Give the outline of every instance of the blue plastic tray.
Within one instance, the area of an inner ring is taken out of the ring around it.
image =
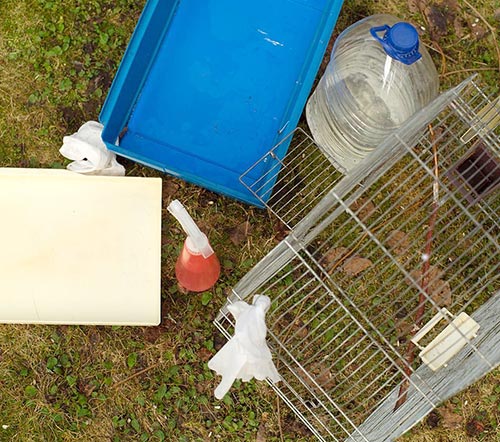
[[[101,112],[100,119],[104,126],[103,139],[110,149],[121,155],[212,190],[258,206],[263,206],[239,181],[239,177],[262,156],[295,128],[309,93],[342,4],[342,0],[204,0],[148,0],[132,37]],[[259,178],[273,165],[269,163],[252,169],[253,176],[245,176],[246,181]],[[284,142],[277,154],[284,155],[288,146]],[[119,147],[114,143],[120,135]]]

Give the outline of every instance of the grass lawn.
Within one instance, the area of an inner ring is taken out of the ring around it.
[[[207,293],[186,295],[178,292],[173,268],[184,235],[169,213],[164,213],[162,248],[162,324],[154,328],[0,325],[0,441],[194,441],[198,440],[253,441],[314,441],[314,437],[265,383],[237,383],[222,402],[212,396],[218,380],[205,364],[225,341],[211,323],[233,285],[278,242],[281,234],[272,217],[265,212],[237,202],[125,160],[128,175],[163,177],[164,209],[173,197],[182,201],[208,235],[221,260],[222,274],[218,284]],[[145,0],[0,0],[0,167],[64,168],[65,162],[58,152],[63,136],[74,132],[87,120],[96,119]],[[499,92],[500,1],[479,0],[414,0],[362,1],[346,0],[333,37],[350,24],[373,13],[388,12],[421,26],[422,38],[431,53],[440,74],[442,91],[477,71],[484,86]],[[436,410],[403,441],[495,441],[499,438],[500,400],[500,374],[498,370]]]

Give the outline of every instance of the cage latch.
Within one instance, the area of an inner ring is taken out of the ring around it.
[[[477,332],[480,327],[477,322],[464,312],[455,317],[446,308],[442,308],[411,340],[421,351],[419,355],[423,362],[434,371],[442,367],[446,367],[448,361],[462,349],[466,343],[476,336]],[[424,347],[419,344],[419,341],[433,329],[440,321],[448,317],[452,320],[429,344]]]

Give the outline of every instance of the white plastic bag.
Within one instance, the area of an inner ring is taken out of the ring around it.
[[[213,357],[208,363],[208,367],[223,377],[215,392],[215,398],[222,399],[236,379],[241,379],[246,382],[254,378],[261,380],[269,378],[274,384],[281,379],[272,360],[272,356],[266,342],[267,327],[265,321],[265,315],[271,304],[269,297],[261,295],[254,295],[252,306],[243,301],[237,301],[227,307],[236,320],[234,336]]]
[[[76,134],[63,137],[63,145],[60,149],[60,153],[65,157],[74,161],[67,166],[67,169],[81,174],[94,175],[102,175],[121,176],[125,175],[125,168],[117,162],[115,153],[107,149],[106,144],[102,141],[101,134],[103,129],[103,125],[95,121],[89,121],[82,125]]]

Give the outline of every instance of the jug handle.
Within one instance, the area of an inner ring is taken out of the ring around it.
[[[386,24],[381,26],[375,27],[370,28],[370,32],[373,37],[377,40],[384,45],[385,42],[383,38],[379,37],[378,33],[381,32],[385,31],[386,32],[390,30],[390,26]]]

